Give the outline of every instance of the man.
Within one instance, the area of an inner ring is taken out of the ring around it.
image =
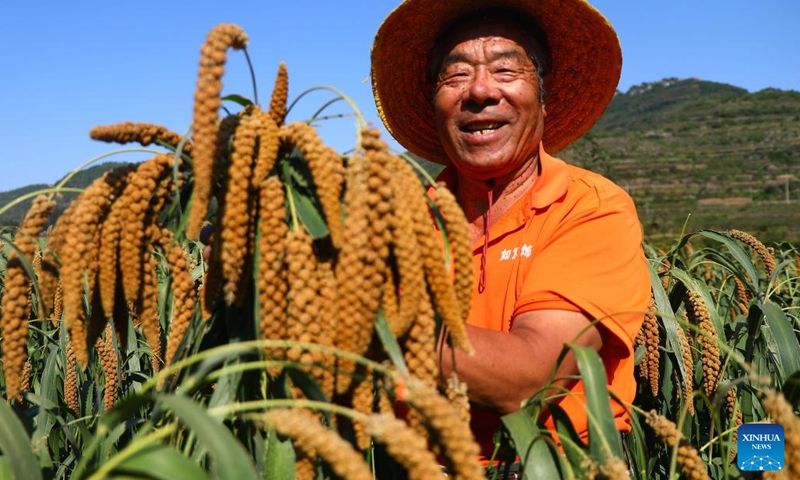
[[[485,456],[492,455],[492,439],[501,415],[520,409],[520,403],[545,386],[565,343],[590,346],[600,353],[607,371],[609,391],[630,403],[635,395],[632,345],[650,298],[649,278],[642,248],[641,228],[630,196],[607,179],[549,156],[572,143],[591,128],[613,98],[622,65],[618,37],[604,17],[584,0],[407,0],[389,15],[377,33],[372,52],[372,79],[377,108],[387,129],[409,152],[448,166],[440,176],[454,192],[470,223],[476,279],[467,331],[476,354],[455,353],[458,376],[467,383],[472,404],[473,430]],[[588,436],[582,383],[567,379],[579,372],[571,354],[557,368],[559,406],[567,412],[579,433]],[[618,429],[628,431],[630,421],[622,405],[611,402]],[[453,370],[450,351],[444,351],[441,366],[446,376]],[[546,413],[543,419],[551,429],[552,421]]]

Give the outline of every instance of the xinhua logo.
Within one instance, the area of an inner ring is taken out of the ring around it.
[[[781,470],[784,465],[784,427],[776,424],[743,424],[738,429],[738,468],[743,471],[772,471]]]

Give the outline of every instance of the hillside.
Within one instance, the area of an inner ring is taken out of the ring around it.
[[[91,184],[94,180],[103,175],[106,171],[125,164],[116,162],[108,162],[87,168],[75,174],[65,186],[75,188],[84,188]],[[53,185],[41,184],[36,184],[0,193],[0,208],[27,194],[57,185],[62,179],[58,179]],[[0,226],[18,225],[31,205],[32,198],[15,205],[0,216]],[[64,193],[56,197],[56,206],[52,220],[58,217],[77,194],[73,193]]]
[[[800,92],[766,89],[752,94],[738,87],[695,79],[666,79],[658,82],[643,84],[617,94],[605,114],[588,134],[560,154],[565,160],[606,175],[627,190],[635,200],[648,241],[672,243],[685,228],[689,231],[705,228],[724,229],[736,228],[753,233],[764,241],[800,243]],[[68,185],[83,188],[115,164],[107,163],[82,171]],[[28,205],[20,205],[0,217],[0,225],[16,224],[24,214]],[[46,186],[35,185],[0,194],[0,207],[26,193]],[[69,197],[65,195],[58,206],[61,210]],[[439,166],[428,164],[430,170],[436,172]]]
[[[590,133],[560,154],[565,160],[605,174],[627,190],[635,200],[646,233],[651,240],[667,237],[674,239],[681,231],[690,214],[687,229],[713,228],[720,229],[739,228],[770,241],[799,241],[800,234],[800,92],[769,89],[751,93],[737,87],[694,79],[681,80],[669,79],[635,87],[624,93],[618,93],[604,115]]]

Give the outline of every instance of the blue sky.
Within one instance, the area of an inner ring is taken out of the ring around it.
[[[249,53],[254,65],[262,103],[271,91],[278,62],[288,63],[291,99],[311,87],[323,85],[335,87],[353,99],[368,121],[379,124],[368,81],[370,44],[379,24],[400,0],[276,0],[211,2],[203,0],[189,2],[163,0],[58,2],[47,0],[36,2],[0,2],[0,38],[4,59],[0,74],[3,114],[0,118],[0,192],[34,183],[52,183],[90,158],[118,148],[88,139],[90,127],[128,120],[159,123],[183,134],[190,124],[199,50],[207,32],[219,22],[239,24],[250,37]],[[591,2],[610,19],[621,39],[624,61],[620,89],[668,77],[693,77],[735,85],[755,92],[768,87],[800,91],[800,0],[596,0]],[[223,92],[253,97],[246,61],[242,53],[230,54]],[[356,138],[352,117],[324,122],[320,130],[326,142],[342,152],[352,147]],[[332,98],[331,93],[315,92],[301,100],[289,120],[303,120]],[[349,113],[346,103],[339,102],[325,110],[331,114]],[[110,156],[109,160],[138,161],[147,157],[129,154]]]

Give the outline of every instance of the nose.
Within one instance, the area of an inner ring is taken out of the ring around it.
[[[500,97],[500,91],[490,72],[485,68],[478,68],[474,73],[472,80],[465,90],[465,102],[480,105],[493,104],[498,102]]]

